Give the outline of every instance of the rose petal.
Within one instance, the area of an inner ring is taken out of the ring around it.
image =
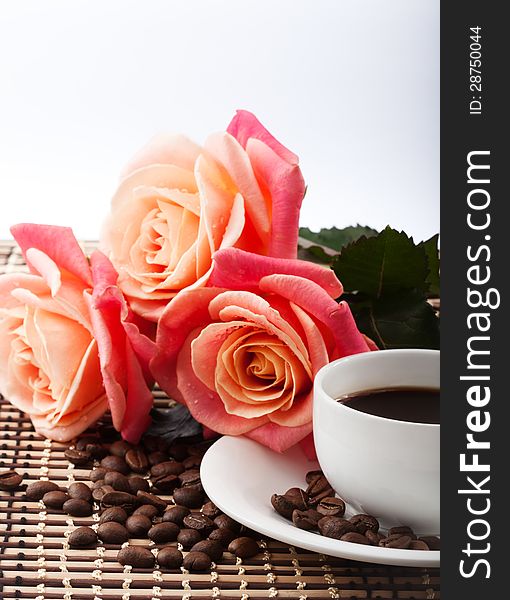
[[[183,344],[176,361],[177,384],[180,391],[190,412],[195,419],[209,428],[222,434],[233,435],[240,435],[259,425],[268,421],[266,417],[248,419],[228,414],[218,394],[206,386],[196,377],[191,364],[191,342],[198,334],[201,328],[197,328],[189,334]]]
[[[308,362],[308,351],[302,340],[296,332],[266,300],[250,292],[234,291],[228,291],[218,295],[210,302],[209,312],[212,319],[227,322],[234,320],[244,320],[268,331],[283,341],[301,361],[305,369],[311,374],[310,366]]]
[[[246,211],[249,218],[253,222],[255,232],[260,236],[267,252],[269,248],[269,235],[271,227],[270,214],[270,206],[266,205],[266,200],[260,189],[247,154],[237,140],[229,134],[225,132],[210,135],[205,144],[205,149],[211,153],[215,159],[219,160],[243,197],[246,204]]]
[[[92,402],[87,408],[87,412],[83,414],[80,418],[72,422],[67,423],[63,426],[55,426],[51,427],[46,419],[37,415],[31,414],[29,415],[33,423],[35,430],[41,435],[47,438],[60,442],[68,442],[75,438],[98,420],[105,412],[107,405],[106,397],[105,395]]]
[[[299,215],[306,188],[302,174],[297,164],[290,164],[281,158],[268,146],[256,139],[250,139],[247,144],[246,149],[258,181],[262,187],[269,190],[272,202],[271,239],[269,254],[276,257],[296,259],[299,228]]]
[[[127,373],[127,387],[126,410],[124,418],[122,422],[121,431],[122,438],[137,445],[142,435],[148,428],[152,420],[150,416],[150,412],[153,406],[153,396],[151,391],[145,383],[144,374],[140,364],[134,352],[128,339],[126,337],[125,350],[125,366]]]
[[[32,389],[27,386],[25,377],[20,377],[18,381],[11,371],[18,368],[13,355],[12,343],[18,336],[13,332],[22,324],[22,320],[14,315],[8,316],[4,308],[0,313],[0,338],[2,342],[0,345],[0,393],[6,398],[15,406],[25,412],[31,412],[31,408],[33,403],[32,396]],[[12,381],[16,381],[16,385],[12,385]],[[28,368],[33,371],[33,366]],[[3,277],[0,280],[0,286],[2,281]]]
[[[75,321],[62,316],[39,309],[29,309],[25,318],[25,330],[28,343],[34,354],[36,362],[48,376],[52,384],[52,395],[57,400],[62,392],[67,394],[80,367],[83,357],[86,353],[92,339],[90,333]],[[56,403],[57,411],[62,407],[65,400],[65,395]]]
[[[278,274],[265,277],[260,280],[260,289],[265,292],[279,294],[304,309],[327,326],[332,332],[338,349],[342,356],[346,356],[370,350],[364,338],[358,330],[348,304],[344,302],[337,303],[329,297],[327,293],[318,288],[310,281],[306,279],[289,275],[282,275]]]
[[[317,456],[315,447],[314,443],[313,430],[309,435],[299,442],[299,445],[305,454],[309,461],[317,461]]]
[[[23,223],[11,227],[11,232],[19,245],[30,268],[31,264],[26,255],[28,248],[35,248],[47,255],[61,269],[65,269],[80,279],[86,284],[91,285],[91,278],[90,269],[86,258],[70,228],[50,225],[40,225]]]
[[[279,274],[293,275],[308,279],[322,287],[331,298],[338,298],[342,293],[343,289],[335,274],[330,268],[321,266],[307,261],[266,257],[254,254],[235,248],[218,250],[213,256],[213,270],[209,279],[209,285],[228,288],[234,290],[250,290],[257,291],[260,280],[268,275]]]
[[[227,128],[228,133],[235,137],[245,149],[249,140],[254,138],[260,140],[269,147],[282,159],[290,163],[298,164],[298,157],[279,142],[278,142],[251,112],[244,110],[237,110],[235,115]]]
[[[150,370],[158,383],[170,397],[183,402],[182,396],[178,388],[175,370],[178,354],[189,333],[197,328],[202,328],[211,321],[208,309],[210,300],[224,290],[216,288],[199,288],[194,290],[185,290],[178,294],[174,299],[164,310],[159,321],[156,342],[156,353],[150,364]]]
[[[312,430],[312,422],[300,427],[283,427],[273,423],[268,423],[244,434],[248,437],[264,445],[277,452],[284,452],[308,436]]]
[[[49,295],[49,289],[47,285],[41,277],[37,275],[22,273],[10,273],[4,274],[0,277],[0,309],[7,309],[20,306],[20,302],[16,297],[12,295],[13,290],[21,289],[28,290],[35,295]]]
[[[310,316],[297,305],[291,304],[301,322],[304,329],[309,350],[313,372],[314,376],[322,366],[329,363],[329,359],[326,347],[321,332]],[[287,427],[304,425],[309,422],[312,418],[313,393],[311,391],[295,399],[293,403],[292,408],[286,411],[277,411],[268,416],[270,421]]]
[[[201,151],[200,147],[183,135],[176,135],[160,134],[155,136],[143,147],[139,150],[124,168],[121,175],[124,177],[136,170],[149,165],[156,164],[173,164],[187,170],[192,170],[195,161]]]
[[[56,424],[63,424],[71,419],[86,422],[90,404],[101,397],[105,412],[107,407],[104,391],[103,382],[100,369],[97,345],[96,340],[91,340],[90,344],[83,354],[82,359],[69,388],[65,398],[65,402],[55,410],[51,423]]]
[[[156,199],[153,194],[154,188],[162,188],[184,190],[190,193],[197,193],[197,188],[193,172],[174,165],[154,164],[136,170],[122,181],[111,202],[111,212],[104,224],[101,231],[101,243],[107,253],[111,251],[116,260],[126,264],[126,256],[140,232],[140,225],[147,212],[147,205],[154,206]],[[149,189],[149,194],[140,196],[140,192],[134,193],[138,188]]]
[[[195,178],[201,198],[202,211],[201,216],[206,228],[211,254],[220,247],[230,215],[236,193],[231,181],[229,187],[229,177],[226,172],[221,172],[219,166],[213,161],[202,155],[196,160],[195,171]]]

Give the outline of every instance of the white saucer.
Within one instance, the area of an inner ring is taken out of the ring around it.
[[[440,551],[427,551],[394,549],[344,542],[299,529],[275,512],[270,502],[272,493],[283,493],[292,486],[305,487],[305,473],[318,467],[318,463],[309,461],[298,447],[294,448],[283,454],[278,454],[247,438],[223,436],[207,452],[201,464],[201,479],[207,495],[223,512],[252,529],[282,542],[332,556],[367,562],[393,565],[423,567],[439,567]]]

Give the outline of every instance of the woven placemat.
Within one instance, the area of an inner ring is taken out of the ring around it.
[[[61,511],[47,511],[42,503],[26,501],[22,491],[0,493],[0,599],[28,598],[35,599],[90,600],[113,599],[117,600],[166,598],[171,599],[214,598],[247,600],[251,598],[290,598],[298,600],[313,599],[358,598],[440,599],[439,569],[395,567],[355,562],[313,553],[269,539],[260,538],[261,552],[253,558],[242,561],[225,552],[222,561],[209,572],[201,574],[123,567],[116,561],[117,546],[101,545],[91,550],[76,550],[68,548],[67,537],[75,526],[97,524],[98,514],[84,518],[70,517]],[[65,485],[73,481],[88,480],[89,469],[81,469],[69,463],[64,456],[65,445],[46,440],[35,433],[29,419],[0,396],[0,469],[14,468],[23,475],[27,484],[39,479],[49,479]],[[0,242],[0,272],[13,272],[25,269],[21,255],[11,242]],[[168,405],[169,401],[161,392],[155,392],[155,403],[159,406]],[[149,544],[147,540],[134,540],[130,543]],[[94,243],[83,243],[86,251],[93,247]]]

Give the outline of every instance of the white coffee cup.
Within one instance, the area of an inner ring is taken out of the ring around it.
[[[391,419],[361,412],[337,401],[340,397],[368,390],[404,387],[440,388],[440,352],[435,350],[401,349],[362,353],[337,360],[323,367],[315,377],[313,420],[315,445],[320,465],[327,478],[336,491],[355,511],[376,516],[383,527],[408,525],[418,534],[438,535],[440,530],[440,424],[418,423]]]

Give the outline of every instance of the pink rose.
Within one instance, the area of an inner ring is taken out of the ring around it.
[[[31,272],[0,275],[0,391],[6,399],[30,416],[37,431],[48,438],[64,442],[70,440],[90,426],[109,408],[115,428],[129,441],[136,442],[150,422],[149,412],[152,406],[148,362],[153,354],[154,343],[139,330],[143,324],[136,322],[116,284],[117,274],[108,259],[99,252],[93,252],[89,263],[69,228],[27,224],[20,224],[10,229],[23,252]]]
[[[148,319],[156,321],[165,307],[180,291],[205,286],[211,273],[213,253],[220,249],[236,247],[262,255],[286,258],[296,258],[299,212],[305,189],[297,157],[278,142],[251,113],[239,110],[226,131],[210,135],[202,149],[183,136],[159,136],[152,140],[131,162],[124,171],[122,181],[112,200],[111,211],[102,231],[102,245],[119,273],[119,286],[128,298],[134,311]]]
[[[305,438],[312,430],[312,384],[314,376],[322,366],[337,358],[370,350],[369,345],[357,328],[348,305],[334,300],[342,293],[342,287],[332,270],[305,261],[268,258],[235,249],[227,249],[216,252],[208,287],[185,290],[170,303],[163,313],[158,327],[156,356],[151,362],[151,370],[162,388],[172,397],[187,405],[192,415],[205,426],[219,433],[233,435],[245,434],[277,451],[283,451]]]

